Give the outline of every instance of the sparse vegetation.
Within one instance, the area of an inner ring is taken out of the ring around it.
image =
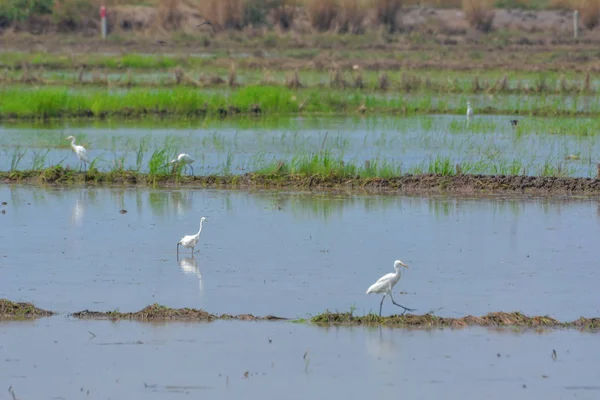
[[[600,0],[580,0],[580,3],[577,8],[579,10],[582,22],[585,27],[590,30],[594,29],[600,22]]]
[[[292,30],[297,22],[300,27],[308,20],[313,28],[321,32],[330,31],[345,33],[362,33],[366,30],[365,21],[370,20],[372,30],[383,26],[390,33],[398,30],[398,15],[404,7],[419,6],[443,8],[464,8],[467,20],[478,29],[486,32],[491,29],[495,8],[518,8],[527,10],[580,8],[583,23],[591,30],[598,22],[597,0],[400,0],[209,0],[200,2],[189,0],[133,0],[100,2],[96,0],[0,0],[0,29],[15,24],[37,32],[55,30],[61,32],[79,31],[90,32],[99,27],[98,7],[102,4],[107,5],[113,12],[110,17],[115,29],[121,34],[133,30],[149,30],[155,32],[180,32],[191,35],[200,21],[205,18],[209,19],[218,30],[242,30],[248,27],[277,26],[283,31]],[[56,25],[52,28],[47,25],[51,22]],[[41,18],[44,24],[35,23]],[[373,15],[367,19],[370,10]]]
[[[465,13],[465,16],[470,25],[478,30],[486,33],[491,31],[493,26],[493,22],[495,14],[493,8],[493,2],[490,0],[463,0],[463,9]]]
[[[282,320],[286,318],[272,316],[260,317],[256,317],[250,314],[243,314],[235,316],[227,314],[219,315],[211,314],[203,310],[189,308],[175,309],[155,303],[136,312],[128,312],[124,313],[116,310],[107,312],[102,312],[85,310],[73,313],[72,316],[81,319],[99,319],[118,320],[125,319],[141,321],[162,321],[166,320],[189,321],[204,321],[209,322],[218,319],[222,319],[227,320],[232,319],[252,321],[259,320]]]
[[[0,299],[0,320],[4,319],[21,318],[34,318],[41,317],[50,316],[54,314],[53,312],[41,309],[36,307],[30,303],[18,302],[13,302],[6,299]]]
[[[513,327],[538,329],[551,328],[573,328],[585,330],[596,330],[600,328],[600,318],[587,318],[581,317],[575,321],[561,322],[549,316],[538,316],[530,317],[518,312],[493,312],[480,317],[470,316],[459,318],[451,318],[439,317],[432,314],[418,315],[394,315],[387,317],[380,317],[376,314],[368,314],[364,316],[354,316],[352,312],[342,313],[334,313],[328,312],[312,317],[311,322],[321,325],[383,325],[391,327],[452,328],[461,328],[471,326],[479,326],[496,328],[503,327]]]

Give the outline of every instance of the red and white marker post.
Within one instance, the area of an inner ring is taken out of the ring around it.
[[[106,12],[106,8],[105,6],[101,6],[100,8],[101,26],[101,33],[102,39],[106,39],[107,31]]]

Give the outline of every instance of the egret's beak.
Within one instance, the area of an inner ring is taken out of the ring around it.
[[[406,268],[409,268],[408,265],[404,264],[405,263],[400,262],[401,265]]]

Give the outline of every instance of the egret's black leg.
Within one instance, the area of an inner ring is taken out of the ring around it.
[[[383,295],[382,299],[380,303],[380,310],[379,315],[381,318],[382,309],[382,305],[386,295]]]
[[[193,168],[190,164],[190,166],[192,173],[192,177],[194,175]]]
[[[407,311],[415,311],[415,309],[411,309],[401,305],[395,302],[393,298],[391,293],[390,292],[390,297],[393,304],[400,307],[404,309],[402,315]]]
[[[180,244],[178,241],[177,246],[177,254],[179,254],[179,248]]]

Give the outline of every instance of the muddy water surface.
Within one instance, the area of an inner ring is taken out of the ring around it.
[[[60,312],[71,312],[84,309],[134,311],[155,302],[174,307],[202,308],[214,313],[273,315],[295,318],[330,310],[347,311],[354,306],[359,314],[378,309],[380,297],[365,294],[365,289],[380,276],[392,271],[393,260],[399,258],[410,266],[394,292],[395,300],[422,313],[434,310],[440,315],[458,317],[470,314],[478,315],[493,311],[521,311],[528,314],[548,314],[561,320],[600,316],[597,289],[599,267],[597,241],[600,224],[598,200],[415,197],[296,193],[268,191],[173,190],[82,188],[66,189],[0,185],[0,202],[7,202],[0,217],[0,298],[33,302],[40,307]],[[178,259],[175,244],[185,234],[196,233],[201,215],[207,218],[194,259],[186,248]],[[383,313],[390,314],[400,310],[386,301]]]
[[[600,393],[597,357],[600,346],[596,335],[574,331],[553,331],[546,334],[489,331],[482,329],[415,331],[399,329],[350,327],[328,329],[286,322],[270,323],[233,322],[148,324],[131,322],[75,321],[60,316],[33,322],[0,322],[0,386],[4,392],[11,385],[17,398],[84,398],[95,399],[118,398],[180,398],[185,395],[206,398],[295,399],[318,398],[370,398],[397,399],[399,395],[404,398],[450,398],[523,399],[537,398],[552,399],[595,399]],[[557,358],[552,359],[552,350],[556,350]]]

